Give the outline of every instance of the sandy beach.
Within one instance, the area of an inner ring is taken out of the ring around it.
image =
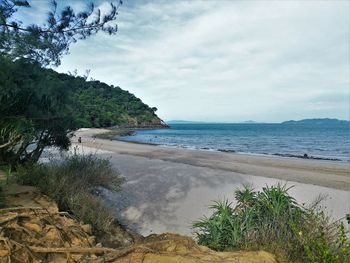
[[[93,142],[92,135],[104,132],[107,130],[99,129],[88,129],[76,133],[76,138],[81,136],[84,145],[94,148],[110,151],[119,154],[131,155],[191,165],[195,166],[234,172],[236,173],[274,178],[290,181],[321,186],[350,191],[350,163],[346,163],[331,161],[307,160],[284,157],[227,153],[196,150],[163,147],[151,145],[140,144],[111,140],[96,139]]]
[[[272,156],[264,156],[228,153],[182,149],[99,139],[93,139],[92,135],[106,131],[102,129],[83,129],[75,133],[73,140],[81,152],[93,152],[110,159],[112,163],[126,179],[122,192],[117,194],[106,192],[105,196],[109,203],[116,208],[116,214],[120,221],[143,234],[157,233],[169,231],[184,234],[191,234],[190,226],[192,222],[205,214],[209,216],[208,206],[213,199],[226,198],[233,201],[233,190],[244,184],[252,184],[257,190],[267,184],[269,185],[281,182],[293,187],[290,192],[299,201],[307,204],[313,201],[319,194],[328,196],[323,204],[327,207],[327,211],[335,218],[339,218],[350,212],[350,164],[340,162],[297,159]],[[82,144],[76,143],[78,137],[82,138]]]

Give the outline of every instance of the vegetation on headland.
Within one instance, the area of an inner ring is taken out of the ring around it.
[[[249,186],[235,191],[236,206],[234,207],[227,200],[215,202],[211,207],[213,214],[209,217],[203,218],[193,224],[199,244],[204,245],[219,251],[227,251],[245,249],[263,249],[271,252],[290,262],[325,262],[329,263],[336,262],[343,263],[350,262],[350,241],[347,236],[343,221],[331,222],[325,213],[319,206],[320,199],[308,208],[297,203],[295,199],[289,195],[287,186],[279,185],[273,186],[265,186],[262,191],[255,191]]]
[[[79,128],[80,127],[94,127],[129,126],[148,126],[157,125],[161,126],[162,122],[155,113],[157,108],[152,108],[145,104],[138,98],[132,94],[118,87],[110,86],[104,83],[97,81],[87,81],[81,77],[71,78],[72,86],[76,87],[74,91],[73,98],[74,103],[73,114]],[[67,77],[69,76],[61,74],[61,76]]]

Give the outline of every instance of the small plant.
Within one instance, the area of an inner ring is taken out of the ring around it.
[[[227,200],[223,201],[216,201],[210,208],[214,210],[213,215],[209,218],[205,217],[198,221],[194,223],[194,227],[200,230],[201,234],[198,234],[199,243],[207,246],[216,250],[224,250],[228,247],[233,246],[241,239],[241,233],[240,228],[234,225],[236,222],[233,217],[234,212]]]
[[[260,191],[255,191],[249,185],[235,191],[236,207],[227,201],[216,202],[210,207],[214,213],[209,217],[204,217],[193,224],[198,243],[219,251],[239,249],[264,249],[280,255],[283,259],[292,262],[350,262],[350,242],[346,235],[344,226],[341,222],[330,223],[329,219],[317,205],[306,208],[298,204],[295,199],[288,194],[289,188],[284,185],[278,184],[274,186],[266,186]]]

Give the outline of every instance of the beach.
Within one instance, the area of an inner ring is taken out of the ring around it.
[[[234,190],[245,184],[250,184],[258,190],[267,185],[286,182],[288,186],[295,186],[289,191],[298,201],[308,204],[317,198],[320,194],[328,196],[323,203],[332,217],[336,219],[344,216],[350,212],[350,170],[349,163],[327,161],[298,159],[273,156],[240,154],[173,148],[93,138],[93,135],[107,131],[102,129],[83,129],[76,132],[73,142],[83,153],[92,152],[109,159],[115,168],[119,170],[126,180],[122,191],[117,194],[104,191],[105,198],[116,210],[116,215],[122,223],[142,234],[169,232],[184,234],[191,234],[191,223],[203,215],[211,215],[208,207],[213,200],[227,198],[234,202]],[[78,136],[82,138],[82,144],[77,143]]]

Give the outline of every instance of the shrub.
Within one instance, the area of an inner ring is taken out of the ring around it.
[[[100,199],[95,196],[85,192],[79,192],[68,197],[67,204],[69,208],[77,218],[81,219],[84,223],[92,225],[94,229],[101,233],[108,233],[112,226],[115,221],[115,219],[111,212],[109,207],[102,203]]]
[[[100,159],[93,155],[74,155],[66,157],[62,160],[53,162],[49,164],[37,164],[29,166],[17,167],[16,178],[21,183],[38,187],[42,192],[55,200],[61,209],[70,211],[79,219],[86,223],[91,224],[95,230],[102,232],[108,231],[109,226],[113,223],[114,218],[109,209],[96,194],[100,186],[101,187],[114,191],[120,190],[123,179],[115,169],[113,169],[109,160]]]
[[[198,243],[219,251],[239,249],[263,249],[268,250],[279,255],[288,261],[295,262],[350,262],[350,242],[347,238],[344,226],[340,221],[331,224],[328,217],[319,209],[318,202],[313,206],[306,208],[298,204],[295,199],[288,194],[289,189],[284,185],[278,184],[274,186],[266,186],[260,191],[254,191],[249,185],[235,191],[236,207],[226,201],[216,201],[211,207],[213,214],[209,217],[204,217],[193,224]]]
[[[293,232],[298,239],[298,241],[303,250],[305,259],[309,262],[318,263],[318,262],[337,263],[350,263],[350,240],[348,239],[344,224],[341,220],[330,223],[330,220],[320,208],[311,206],[302,221],[299,225],[292,225]]]

